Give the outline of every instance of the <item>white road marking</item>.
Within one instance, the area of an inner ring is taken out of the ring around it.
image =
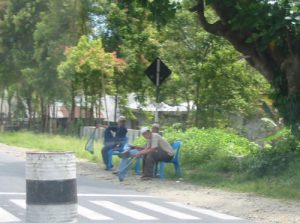
[[[24,199],[10,199],[11,202],[24,209],[26,209],[26,203]]]
[[[82,206],[78,205],[78,214],[82,216],[91,220],[112,220],[112,218],[108,217],[96,212]],[[10,199],[12,200],[9,200],[18,206],[24,209],[26,209],[26,203],[24,199]]]
[[[4,209],[0,207],[0,222],[21,222],[21,220],[10,213]]]
[[[138,206],[140,206],[144,208],[149,209],[153,211],[155,211],[163,214],[168,215],[175,218],[186,220],[199,220],[200,218],[177,211],[171,209],[158,205],[145,201],[129,201],[132,203]]]
[[[112,202],[106,201],[90,201],[95,204],[131,217],[140,220],[157,220],[157,218],[135,211]],[[200,219],[200,218],[180,212],[148,202],[144,201],[129,201],[138,206],[168,215],[176,218],[188,220]],[[243,220],[240,218],[236,217],[225,214],[219,213],[215,211],[206,209],[192,207],[190,206],[174,202],[165,202],[168,204],[189,210],[195,212],[211,216],[217,218],[225,220]],[[78,206],[78,213],[82,216],[91,220],[113,220],[109,217],[96,212],[82,206]],[[78,194],[78,196],[83,197],[124,197],[143,198],[154,197],[152,196],[143,195],[111,194]],[[10,222],[14,221],[17,222],[22,221],[2,208],[0,210],[0,222]],[[11,199],[10,201],[20,207],[26,210],[26,204],[25,199]],[[25,193],[13,192],[0,192],[0,195],[26,195]],[[2,219],[6,219],[5,221]],[[15,220],[8,220],[13,219]]]
[[[139,220],[157,220],[157,218],[145,214],[128,208],[114,203],[109,201],[105,201],[104,200],[100,201],[92,201],[90,202],[111,210],[119,213],[130,217]]]
[[[78,193],[77,196],[80,197],[126,197],[143,198],[153,198],[153,196],[147,195],[130,194],[94,194]],[[26,194],[27,193],[11,192],[0,192],[0,195],[20,195],[25,196]]]
[[[98,213],[82,206],[78,205],[78,214],[82,216],[91,220],[113,220],[113,219],[104,215]]]
[[[142,195],[137,195],[133,194],[135,195],[129,194],[83,194],[79,193],[78,196],[81,197],[130,197],[145,198],[151,198],[154,196]]]
[[[0,195],[26,195],[26,193],[10,192],[0,192]]]
[[[236,217],[220,213],[211,210],[205,209],[192,207],[182,204],[174,202],[166,202],[166,203],[179,207],[183,208],[196,212],[207,215],[217,218],[225,220],[243,220],[240,218]]]

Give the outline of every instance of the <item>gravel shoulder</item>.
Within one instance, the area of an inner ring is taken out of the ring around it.
[[[122,185],[123,187],[147,194],[190,205],[203,208],[212,209],[219,212],[239,217],[260,223],[300,223],[300,202],[292,201],[286,201],[261,197],[248,193],[241,193],[229,192],[207,187],[198,186],[187,183],[182,179],[177,181],[169,180],[163,180],[155,179],[151,181],[142,181],[131,172],[124,182],[119,182],[116,176],[109,172],[104,170],[102,165],[89,162],[85,160],[77,159],[77,176],[88,176],[110,182],[117,185]],[[29,149],[0,144],[0,151],[17,157],[24,158]]]

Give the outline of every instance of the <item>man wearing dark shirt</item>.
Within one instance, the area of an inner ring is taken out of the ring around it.
[[[118,126],[114,127],[108,127],[105,129],[104,136],[104,147],[103,147],[101,152],[103,161],[106,167],[107,168],[104,169],[109,170],[113,167],[111,166],[109,166],[109,150],[112,149],[122,146],[125,142],[127,133],[127,129],[125,125],[126,121],[125,117],[124,116],[120,116],[118,120]]]

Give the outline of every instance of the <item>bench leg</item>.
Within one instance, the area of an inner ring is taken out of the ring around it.
[[[160,167],[159,166],[160,174],[160,179],[163,179],[161,180],[165,179],[165,162],[162,161],[159,163]]]
[[[135,166],[134,170],[135,168],[135,171],[136,175],[140,175],[140,160],[142,159],[136,159]]]

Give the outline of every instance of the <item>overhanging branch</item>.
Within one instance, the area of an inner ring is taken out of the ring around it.
[[[224,31],[222,31],[226,28],[222,25],[220,20],[214,23],[215,24],[210,24],[207,20],[205,16],[204,9],[205,9],[204,2],[203,0],[199,0],[197,5],[190,9],[191,12],[196,12],[198,15],[199,21],[201,25],[206,31],[215,35],[222,36],[224,35]]]

